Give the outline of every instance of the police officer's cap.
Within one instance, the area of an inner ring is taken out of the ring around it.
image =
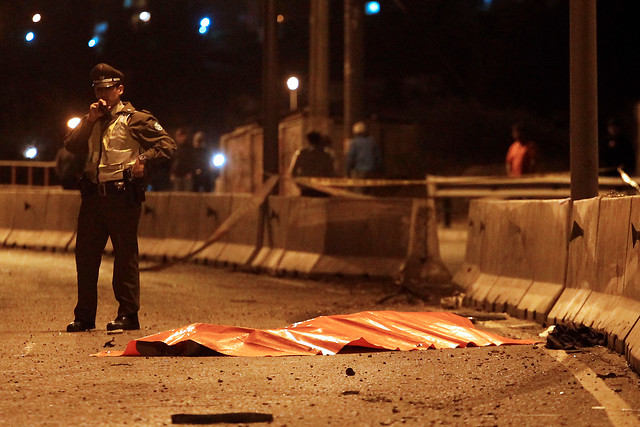
[[[100,63],[94,67],[90,73],[90,77],[94,86],[92,87],[101,88],[121,85],[124,77],[122,72],[109,65],[105,63]]]

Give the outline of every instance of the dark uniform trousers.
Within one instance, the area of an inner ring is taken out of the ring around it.
[[[115,297],[119,304],[118,315],[136,314],[139,310],[140,288],[138,261],[138,249],[137,232],[141,209],[141,203],[134,198],[130,190],[114,194],[93,194],[83,195],[79,215],[75,254],[76,258],[78,285],[78,301],[74,312],[76,320],[92,323],[95,321],[97,306],[97,285],[102,255],[108,239],[110,236],[114,251],[114,260],[112,284]]]

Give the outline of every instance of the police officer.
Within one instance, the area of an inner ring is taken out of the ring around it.
[[[137,232],[144,192],[143,179],[147,162],[170,158],[175,150],[176,144],[154,117],[149,112],[137,110],[129,103],[120,101],[124,90],[123,73],[109,65],[102,63],[95,66],[90,74],[97,101],[90,105],[88,114],[83,117],[82,122],[65,137],[64,145],[71,153],[87,153],[87,159],[81,184],[82,200],[78,220],[75,254],[77,274],[78,298],[74,312],[75,318],[67,327],[67,332],[79,332],[94,329],[97,306],[97,283],[102,254],[109,236],[113,244],[114,260],[112,283],[114,294],[119,306],[116,319],[107,324],[107,330],[133,330],[140,329],[138,317],[140,293]]]

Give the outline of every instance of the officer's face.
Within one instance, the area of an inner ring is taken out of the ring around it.
[[[102,99],[107,103],[108,109],[119,103],[119,101],[124,89],[122,85],[117,86],[101,87],[94,87],[94,91],[95,95],[98,100]]]

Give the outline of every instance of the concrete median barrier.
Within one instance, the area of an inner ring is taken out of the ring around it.
[[[638,215],[640,207],[631,208],[640,202],[640,197],[602,197],[574,203],[573,226],[569,248],[569,264],[567,273],[566,288],[549,316],[550,321],[568,321],[591,327],[607,334],[608,345],[621,353],[625,351],[625,340],[640,317],[640,300],[634,271],[637,271],[637,255],[634,238],[635,222],[639,222],[631,214]]]
[[[268,203],[263,243],[252,264],[254,268],[276,274],[299,274],[307,276],[341,275],[396,278],[400,272],[411,275],[410,279],[427,280],[434,277],[443,277],[442,270],[446,270],[439,257],[436,224],[428,232],[428,202],[417,199],[350,199],[271,196]],[[446,280],[450,280],[450,274],[446,271]]]
[[[146,194],[146,201],[143,202],[138,230],[138,236],[139,251],[142,256],[154,259],[161,258],[166,254],[165,248],[161,243],[168,229],[165,223],[169,220],[167,214],[171,193],[167,192],[151,192]]]
[[[251,263],[252,268],[269,272],[275,275],[279,270],[279,265],[287,249],[288,237],[293,232],[289,228],[292,224],[291,216],[296,208],[300,208],[299,204],[292,208],[293,201],[291,197],[270,196],[264,211],[262,241],[255,257]]]
[[[632,197],[629,227],[629,235],[627,243],[627,248],[626,265],[623,286],[623,292],[632,302],[630,305],[628,301],[618,307],[632,314],[633,312],[640,313],[640,308],[637,303],[640,299],[640,197]],[[636,321],[625,339],[625,353],[630,364],[636,372],[640,372],[640,327]]]
[[[14,201],[14,214],[11,231],[7,236],[5,240],[5,245],[32,248],[38,247],[40,235],[43,231],[43,220],[46,216],[47,200],[49,193],[47,190],[37,190],[31,189],[28,191],[22,191],[16,194]]]
[[[157,251],[164,257],[170,259],[179,258],[184,256],[190,252],[195,246],[200,236],[199,235],[198,225],[200,220],[200,205],[202,199],[199,194],[183,192],[170,192],[166,209],[162,214],[162,223],[160,226],[160,236],[162,236],[157,245]]]
[[[327,228],[323,253],[324,255],[318,262],[314,270],[321,274],[330,274],[365,275],[373,277],[392,277],[397,274],[406,259],[409,239],[412,199],[379,199],[371,200],[330,198],[327,203]]]
[[[285,234],[284,245],[286,250],[284,251],[277,267],[280,272],[295,272],[310,275],[316,273],[316,267],[323,256],[325,245],[325,238],[329,225],[327,221],[327,207],[328,199],[322,198],[299,197],[289,199],[289,210],[287,224],[284,228]]]
[[[232,205],[232,195],[228,194],[207,194],[202,196],[202,201],[199,208],[200,210],[198,226],[198,239],[194,249],[198,249],[202,247],[215,230],[230,216]],[[194,256],[194,259],[208,263],[217,263],[221,253],[226,243],[226,234],[218,240],[210,244],[200,252]]]
[[[258,235],[259,227],[262,227],[261,218],[260,207],[247,207],[252,205],[252,194],[233,194],[231,200],[231,212],[241,209],[247,209],[238,222],[229,229],[224,239],[225,243],[217,257],[217,261],[223,265],[236,266],[249,266],[258,246]]]
[[[482,239],[476,242],[481,245],[482,255],[479,260],[478,270],[473,281],[467,285],[465,299],[466,303],[479,307],[490,309],[486,301],[487,295],[498,279],[500,273],[502,250],[503,244],[501,238],[507,233],[503,230],[506,224],[503,220],[504,212],[506,206],[506,202],[501,202],[477,201],[483,205],[484,227]]]
[[[523,214],[525,218],[523,232],[525,255],[525,259],[530,268],[526,270],[532,274],[533,281],[524,294],[515,308],[515,315],[543,323],[563,290],[565,285],[565,277],[567,262],[567,250],[568,220],[570,209],[570,203],[568,199],[560,200],[546,200],[526,203]]]
[[[513,313],[516,307],[533,282],[533,267],[528,256],[526,245],[527,208],[531,207],[530,203],[525,201],[494,203],[491,208],[498,210],[494,213],[497,217],[491,220],[490,233],[495,232],[496,237],[487,242],[487,252],[497,254],[495,262],[487,263],[487,273],[497,276],[493,285],[487,288],[487,292],[483,296],[483,300],[477,299],[480,304],[484,304],[488,310],[501,311]]]
[[[592,198],[573,202],[572,214],[568,237],[569,241],[568,250],[567,270],[564,290],[548,315],[547,323],[558,323],[575,320],[575,317],[591,292],[591,288],[595,275],[596,242],[600,202],[600,198]]]
[[[297,218],[298,225],[294,229],[298,235],[309,229],[311,235],[323,237],[323,241],[305,242],[311,248],[321,250],[321,255],[308,273],[322,275],[363,275],[373,277],[393,277],[397,275],[407,257],[412,207],[412,199],[350,199],[328,198],[325,202],[324,219],[318,205],[308,204],[308,212],[315,212],[315,217],[320,220],[307,225],[302,223],[303,218]],[[297,242],[293,252],[302,252],[301,242]],[[322,224],[323,219],[327,225]]]
[[[569,203],[565,200],[530,201],[476,201],[471,214],[484,218],[476,230],[471,228],[467,251],[466,271],[456,276],[458,281],[465,281],[466,297],[470,303],[488,310],[503,311],[519,316],[543,321],[563,289],[566,260],[566,228]]]
[[[42,231],[37,238],[37,243],[40,247],[67,250],[70,248],[75,236],[77,225],[77,217],[79,212],[81,200],[79,192],[75,191],[57,189],[49,190],[47,199],[45,216],[42,220]]]
[[[10,233],[13,226],[15,211],[16,210],[14,206],[17,197],[17,191],[13,189],[0,189],[0,246],[4,245],[8,236]]]
[[[483,240],[471,233],[469,239],[468,261],[472,260],[476,250],[481,246],[484,253],[479,262],[479,274],[467,288],[472,302],[486,309],[507,310],[518,317],[532,319],[541,323],[556,324],[569,322],[589,327],[606,334],[608,346],[625,355],[636,372],[640,366],[640,274],[640,196],[626,197],[602,197],[576,201],[571,205],[568,200],[526,201],[480,201],[486,222]],[[476,206],[470,212],[470,218],[482,209]]]
[[[453,282],[468,292],[468,290],[480,274],[480,266],[482,261],[486,222],[485,213],[486,204],[477,199],[470,201],[468,214],[467,233],[467,238],[464,262],[461,268],[453,275]]]

